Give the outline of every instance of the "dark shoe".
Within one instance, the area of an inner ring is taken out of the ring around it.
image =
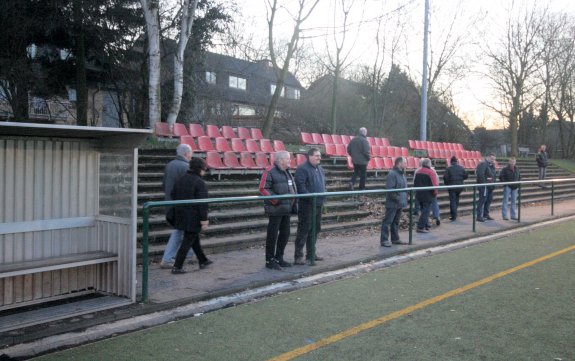
[[[442,221],[438,218],[435,220],[436,226],[440,226],[441,222]]]
[[[292,267],[292,264],[282,259],[281,258],[278,262],[279,266],[282,267]]]
[[[398,240],[396,241],[392,241],[391,243],[395,245],[408,245],[408,243],[404,241]]]
[[[478,222],[485,222],[485,219],[483,218],[478,217],[476,220]]]
[[[416,229],[416,232],[419,233],[427,233],[431,232],[429,230],[424,228],[425,229],[418,229],[420,228]]]
[[[488,215],[488,216],[485,217],[486,220],[494,220],[494,218],[492,218],[492,217]]]
[[[449,220],[452,221],[456,221],[457,218],[455,217],[450,217]]]
[[[266,261],[266,268],[276,270],[280,270],[282,269],[277,260],[273,259],[269,261]]]
[[[296,257],[294,261],[294,265],[305,265],[306,263],[303,257]]]
[[[391,247],[392,245],[393,244],[389,241],[383,241],[385,242],[380,242],[380,245],[383,247]]]
[[[183,274],[188,272],[185,269],[181,268],[174,268],[176,267],[172,268],[171,273],[174,274]]]
[[[211,260],[207,260],[199,264],[199,268],[202,269],[208,268],[206,267],[210,265],[213,263]]]
[[[518,218],[516,217],[511,217],[511,220],[518,220]]]
[[[173,260],[172,262],[167,262],[161,261],[160,266],[161,269],[169,269],[173,268],[174,264]]]

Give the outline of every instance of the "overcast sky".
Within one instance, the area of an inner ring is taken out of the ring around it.
[[[459,52],[459,62],[467,61],[472,65],[471,71],[467,72],[465,78],[453,84],[453,97],[460,116],[467,120],[472,128],[478,125],[501,128],[504,124],[502,119],[482,105],[481,101],[492,101],[490,86],[480,74],[483,70],[480,50],[482,45],[495,41],[505,20],[508,7],[526,4],[532,0],[517,1],[509,0],[430,0],[431,13],[430,22],[430,43],[434,58],[441,49],[443,41],[454,18],[452,34],[466,34],[466,45]],[[350,53],[348,62],[355,66],[362,64],[372,64],[376,55],[375,35],[379,24],[379,18],[384,18],[380,26],[388,42],[398,33],[398,22],[405,24],[399,51],[394,55],[396,63],[400,64],[416,82],[421,83],[421,77],[423,46],[423,26],[424,0],[355,0],[351,8],[349,18],[349,29],[344,48],[344,53]],[[310,46],[319,53],[328,51],[327,46],[333,51],[333,28],[341,29],[341,0],[320,0],[319,4],[304,25],[303,35]],[[237,19],[247,22],[246,31],[253,33],[256,38],[267,39],[266,7],[265,0],[236,0],[239,10],[235,15]],[[286,8],[278,15],[276,33],[278,37],[288,38],[291,34],[293,27],[285,9],[294,12],[298,0],[279,0]],[[575,0],[537,0],[537,6],[548,6],[554,11],[565,12],[575,14]],[[334,18],[334,6],[339,14]],[[341,30],[336,36],[341,40]],[[449,79],[443,78],[443,85]]]

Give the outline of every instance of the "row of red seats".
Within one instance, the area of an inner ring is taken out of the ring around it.
[[[335,145],[340,144],[347,145],[355,136],[332,134],[326,134],[312,133],[300,132],[300,140],[301,144],[306,145],[326,145],[331,144]],[[390,142],[387,138],[371,137],[367,137],[368,142],[372,146],[390,146]]]
[[[232,151],[223,152],[223,154],[216,151],[210,151],[206,153],[206,160],[207,166],[211,169],[220,171],[225,170],[263,170],[275,162],[275,153],[256,152],[255,154],[245,151],[239,153],[239,158],[237,153]],[[301,154],[293,155],[292,153],[290,167],[295,169],[299,165],[303,164],[306,160],[305,155]]]
[[[366,168],[369,170],[389,170],[393,169],[395,160],[398,157],[372,157]],[[410,156],[405,157],[407,164],[407,169],[415,169],[419,167],[419,158]],[[349,170],[353,170],[353,165],[352,160],[349,155],[347,158],[347,166]]]
[[[280,151],[285,150],[285,146],[282,140],[276,140],[272,141],[268,139],[260,139],[259,142],[254,139],[248,139],[244,140],[239,138],[231,138],[231,146],[226,138],[220,137],[213,139],[208,136],[201,136],[197,138],[197,145],[195,137],[189,136],[183,136],[179,139],[181,144],[187,144],[196,152],[205,152],[216,151],[221,153],[230,151],[237,152],[251,152],[249,153],[263,152],[268,154]]]
[[[264,138],[260,128],[253,128],[237,127],[237,134],[233,127],[229,126],[223,126],[220,128],[215,125],[206,125],[205,132],[201,124],[191,123],[187,128],[185,124],[175,123],[172,130],[170,130],[169,124],[164,122],[157,122],[155,125],[155,132],[156,136],[165,137],[175,137],[190,136],[197,138],[204,136],[212,138],[222,138],[231,139],[235,138],[244,139],[252,139],[259,140]]]
[[[371,146],[371,157],[397,157],[401,156],[408,157],[409,153],[408,149],[404,147],[384,146]],[[347,149],[346,145],[340,144],[325,144],[325,155],[332,157],[344,157],[348,156]]]
[[[458,143],[436,142],[431,141],[409,140],[409,148],[416,150],[464,150],[463,144]]]
[[[429,158],[447,158],[455,156],[459,159],[480,159],[483,157],[479,151],[457,150],[435,150],[431,149],[427,151]]]

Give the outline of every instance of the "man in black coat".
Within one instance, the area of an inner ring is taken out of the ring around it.
[[[190,247],[193,249],[198,259],[200,269],[203,269],[212,263],[205,255],[201,247],[199,233],[207,229],[209,224],[208,217],[208,204],[197,204],[191,205],[174,206],[175,214],[174,224],[175,228],[183,231],[184,235],[182,243],[176,255],[176,259],[172,271],[173,274],[179,274],[187,272],[182,267]],[[200,158],[191,158],[189,171],[176,182],[171,194],[173,200],[182,200],[201,199],[208,198],[208,191],[205,182],[201,179],[207,169],[205,161]]]
[[[486,220],[494,220],[490,215],[490,207],[493,197],[493,191],[495,186],[487,185],[489,186],[482,186],[477,188],[479,195],[479,199],[477,203],[477,211],[476,220],[479,222],[483,222]],[[477,184],[495,183],[497,173],[495,167],[495,155],[491,152],[484,160],[480,162],[476,169],[476,180]]]
[[[416,190],[416,199],[419,203],[421,212],[417,225],[416,232],[421,233],[429,233],[429,227],[428,222],[431,209],[431,205],[437,195],[437,190],[433,189],[431,190]],[[435,171],[431,169],[431,163],[430,159],[426,158],[422,160],[422,166],[416,173],[414,179],[414,187],[418,188],[421,187],[434,187],[438,186],[438,180]]]
[[[546,169],[548,165],[548,154],[546,151],[546,145],[542,144],[544,145],[541,145],[538,152],[536,156],[536,160],[538,167],[539,180],[544,180],[546,176]],[[545,184],[540,184],[539,186],[543,188],[545,188]]]
[[[295,174],[295,179],[297,190],[299,194],[314,193],[322,193],[326,192],[326,184],[324,171],[320,164],[321,158],[321,153],[319,149],[315,148],[311,148],[307,153],[307,161],[297,167]],[[311,229],[313,205],[311,198],[299,198],[298,203],[298,223],[297,234],[295,244],[294,262],[297,266],[305,264],[303,256],[303,247],[306,246],[306,259],[310,261],[312,250],[312,234]],[[321,223],[324,200],[325,197],[317,197],[316,201],[315,220],[315,239],[317,243],[317,236],[321,229]],[[315,253],[315,261],[321,261],[324,259]]]
[[[468,178],[468,174],[466,170],[462,166],[458,164],[458,160],[456,156],[453,156],[450,161],[451,161],[451,165],[447,168],[444,174],[444,184],[448,186],[451,185],[463,185],[465,180]],[[457,218],[457,212],[459,204],[460,195],[463,190],[461,187],[456,189],[450,189],[448,190],[450,202],[450,220],[454,222]]]
[[[400,240],[399,235],[399,224],[403,210],[408,204],[406,191],[393,191],[386,193],[385,208],[385,214],[381,224],[380,245],[384,247],[391,247],[393,244],[404,245],[408,243]],[[397,157],[394,163],[394,167],[388,174],[386,180],[386,190],[403,189],[407,188],[407,180],[405,174],[405,158],[401,157]]]
[[[518,189],[519,185],[516,184],[512,185],[505,185],[504,187],[502,209],[502,220],[508,220],[507,213],[508,206],[509,202],[509,198],[511,198],[511,207],[510,214],[512,220],[517,220],[517,210],[516,212],[517,203]],[[504,182],[516,182],[521,180],[520,172],[516,165],[516,160],[514,157],[510,157],[507,165],[500,173],[499,181]]]
[[[285,261],[283,257],[285,248],[288,242],[290,234],[290,215],[296,212],[296,208],[295,199],[286,199],[264,200],[264,209],[269,218],[266,241],[266,268],[279,270],[283,267],[291,267],[290,263]],[[265,196],[293,194],[297,193],[295,182],[292,176],[289,172],[290,160],[290,154],[286,151],[281,151],[276,153],[276,159],[274,164],[266,169],[262,176],[259,188],[261,194]]]
[[[367,166],[371,158],[370,155],[370,146],[366,137],[367,133],[367,129],[363,127],[359,129],[359,134],[350,141],[347,148],[347,152],[351,157],[354,168],[354,172],[350,181],[350,189],[353,189],[357,177],[359,176],[359,190],[364,190],[365,186]]]

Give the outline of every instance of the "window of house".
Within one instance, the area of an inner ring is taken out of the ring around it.
[[[271,84],[270,89],[270,94],[272,95],[274,94],[277,87],[277,85],[275,84]],[[280,96],[283,97],[285,96],[285,88],[282,88],[281,91]]]
[[[216,84],[216,73],[211,71],[206,71],[206,82],[210,84]]]
[[[256,113],[255,108],[250,106],[244,105],[237,105],[235,108],[234,115],[245,116],[252,116],[256,115]]]
[[[248,89],[247,88],[247,80],[244,78],[236,76],[231,76],[230,74],[229,79],[229,87],[244,90]]]
[[[300,99],[300,90],[296,88],[290,87],[286,87],[286,97],[289,99]]]

